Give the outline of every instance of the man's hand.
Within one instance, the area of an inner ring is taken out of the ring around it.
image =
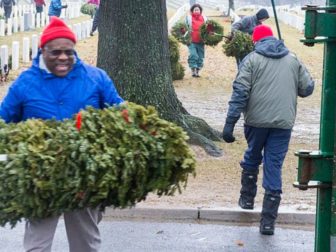
[[[234,138],[233,134],[235,123],[232,123],[226,122],[223,130],[223,140],[228,143],[231,143],[235,141],[235,136]]]
[[[68,7],[67,3],[66,5],[63,5],[62,8],[67,8]]]

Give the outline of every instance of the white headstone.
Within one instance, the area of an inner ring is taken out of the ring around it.
[[[70,18],[75,18],[75,10],[72,6],[70,10],[69,9],[69,14]]]
[[[19,18],[20,24],[20,32],[23,32],[25,28],[24,16],[20,16]]]
[[[36,54],[37,56],[38,50],[38,42],[39,38],[38,35],[34,34],[35,35],[32,35],[32,58],[35,58]]]
[[[2,45],[0,49],[1,65],[1,70],[5,69],[4,68],[4,65],[7,64],[8,64],[8,46],[6,45]]]
[[[17,70],[19,67],[19,53],[20,55],[19,42],[17,41],[13,41],[12,46],[12,68],[13,70]]]
[[[86,29],[87,34],[86,37],[89,37],[90,36],[90,32],[92,27],[92,21],[89,20],[85,22],[87,28]]]
[[[87,37],[86,26],[85,22],[83,22],[79,25],[81,25],[81,35],[82,39],[88,38]]]
[[[81,34],[81,25],[79,24],[75,24],[74,27],[75,29],[75,33],[78,40],[81,40],[82,39]]]
[[[34,30],[36,26],[35,23],[35,14],[33,13],[31,13],[31,24],[30,28]]]
[[[22,5],[18,5],[18,16],[22,16],[23,14],[23,10]]]
[[[75,17],[79,17],[81,15],[80,8],[81,8],[81,4],[79,3],[77,3],[75,10]]]
[[[28,37],[24,37],[23,40],[23,45],[22,56],[22,60],[24,63],[28,63],[30,60],[29,55],[30,45],[30,41]]]
[[[37,13],[36,18],[36,28],[40,28],[41,26],[41,13]]]
[[[50,20],[48,15],[46,15],[45,18],[45,25],[47,26],[48,25]]]
[[[18,17],[14,17],[13,20],[13,32],[16,33],[18,32]]]
[[[5,36],[5,20],[1,19],[0,22],[0,36]]]
[[[12,24],[12,18],[9,18],[7,21],[7,34],[8,36],[12,35],[12,29],[13,25]]]
[[[13,6],[13,10],[12,8],[13,13],[13,17],[17,17],[18,15],[18,6],[17,5]]]
[[[46,23],[46,15],[43,11],[41,14],[41,27],[44,27]]]

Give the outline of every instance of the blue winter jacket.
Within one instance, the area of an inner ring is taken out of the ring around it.
[[[112,81],[106,73],[102,70],[84,63],[76,56],[76,62],[70,72],[64,77],[58,77],[40,67],[41,51],[38,55],[33,61],[33,65],[16,79],[9,89],[8,93],[0,105],[0,117],[7,122],[18,122],[26,120],[30,118],[51,119],[61,120],[66,118],[70,118],[75,114],[86,107],[91,106],[95,108],[103,108],[109,105],[118,104],[124,101],[118,94]]]
[[[55,16],[60,17],[62,9],[62,5],[61,0],[51,0],[48,13],[48,16]]]

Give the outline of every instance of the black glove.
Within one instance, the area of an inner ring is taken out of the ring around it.
[[[62,8],[67,8],[68,7],[67,3],[66,5],[63,5]]]
[[[235,124],[233,123],[227,123],[226,121],[223,131],[223,140],[228,143],[231,143],[235,141],[235,137],[233,136],[233,132]]]
[[[224,126],[223,133],[223,140],[228,143],[231,143],[235,141],[235,136],[234,138],[233,133],[235,125],[239,118],[227,117],[226,122]]]

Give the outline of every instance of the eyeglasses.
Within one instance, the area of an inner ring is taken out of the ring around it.
[[[51,50],[45,49],[48,53],[49,54],[54,57],[58,57],[64,53],[65,55],[70,56],[68,57],[74,56],[75,52],[75,50],[74,49],[60,50],[59,49]]]

